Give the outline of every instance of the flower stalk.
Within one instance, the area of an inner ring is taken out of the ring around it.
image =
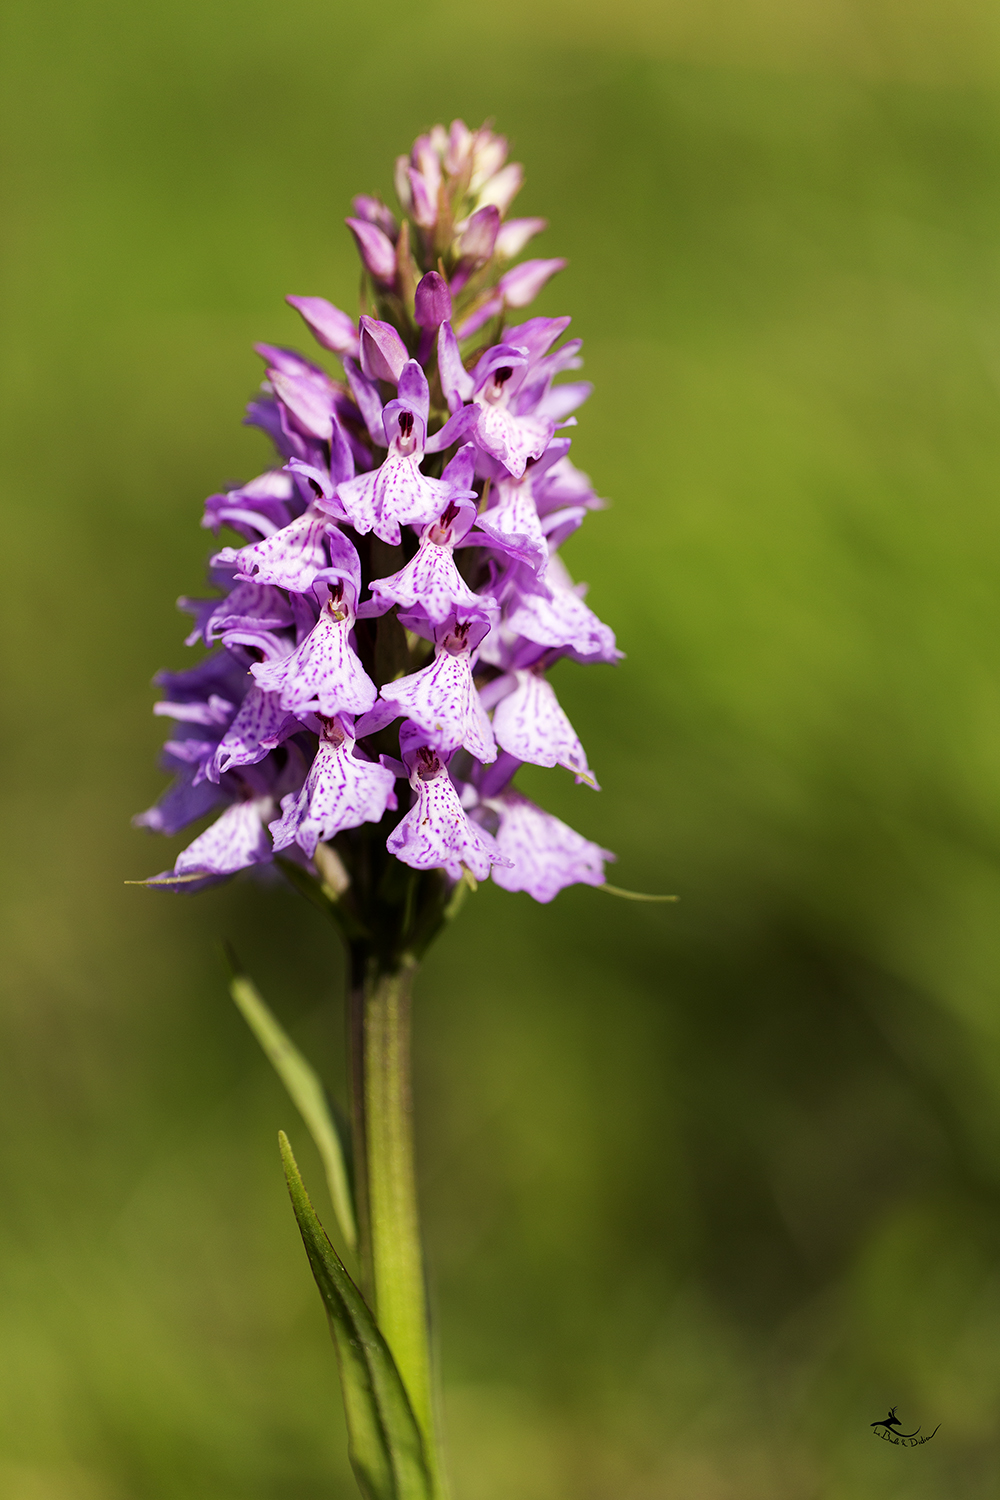
[[[411,1000],[416,961],[405,956],[394,969],[382,969],[369,952],[352,952],[352,981],[349,1005],[352,1048],[352,1113],[356,1183],[365,1185],[358,1195],[361,1221],[360,1252],[362,1282],[369,1303],[394,1357],[426,1444],[429,1464],[435,1479],[437,1447],[423,1260],[416,1187],[411,1076]]]

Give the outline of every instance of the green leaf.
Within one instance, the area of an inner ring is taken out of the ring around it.
[[[634,892],[608,884],[603,883],[592,888],[616,897],[639,902],[674,903],[680,899],[677,895],[669,894],[663,895]]]
[[[336,1253],[312,1207],[284,1132],[279,1132],[279,1143],[291,1200],[313,1274],[328,1314],[339,1364],[348,1427],[350,1460],[366,1500],[431,1500],[432,1490],[422,1437],[393,1357],[367,1306]]]
[[[264,1001],[250,979],[239,970],[230,952],[230,961],[234,971],[230,983],[231,996],[281,1079],[308,1129],[320,1153],[337,1221],[346,1244],[353,1252],[357,1245],[357,1225],[342,1143],[321,1082],[315,1071],[294,1045]]]

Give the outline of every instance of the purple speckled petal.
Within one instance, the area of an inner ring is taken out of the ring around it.
[[[493,866],[506,860],[489,833],[471,823],[460,802],[457,791],[437,757],[429,756],[425,764],[416,768],[410,782],[417,795],[416,803],[387,838],[387,849],[410,868],[421,869],[444,868],[452,879],[459,880],[466,869],[478,880],[485,879]]]
[[[561,889],[578,882],[597,887],[605,882],[604,863],[616,857],[587,839],[512,788],[484,804],[498,814],[497,846],[510,862],[508,866],[496,865],[492,873],[494,882],[507,891],[525,891],[542,904],[551,901]]]
[[[346,354],[357,359],[359,352],[359,339],[357,327],[349,316],[323,298],[288,295],[284,300],[298,311],[313,335],[322,346],[338,354]]]
[[[271,815],[274,801],[269,797],[234,803],[177,857],[173,873],[177,875],[199,873],[218,876],[227,875],[252,865],[270,861],[272,857],[271,845],[262,821]]]
[[[312,587],[318,577],[328,566],[327,537],[332,528],[330,520],[309,511],[284,528],[258,543],[240,550],[224,549],[217,555],[221,561],[237,561],[241,576],[259,583],[272,585],[302,594]]]
[[[545,450],[554,433],[554,423],[546,419],[531,417],[517,417],[507,408],[497,403],[477,402],[480,411],[475,430],[475,438],[480,447],[504,466],[514,478],[521,478],[530,459],[538,459]]]
[[[493,729],[498,745],[521,761],[548,767],[560,764],[573,772],[578,782],[584,782],[596,790],[597,784],[588,766],[585,752],[570,722],[561,707],[550,683],[536,672],[522,669],[516,672],[516,685],[513,691],[501,700],[494,713]]]
[[[439,516],[452,494],[451,487],[442,481],[429,478],[420,472],[418,454],[402,455],[390,452],[379,469],[359,476],[338,487],[338,496],[356,530],[362,534],[372,531],[389,545],[398,545],[401,538],[399,523],[428,524]]]
[[[502,480],[495,490],[495,502],[477,518],[476,528],[493,539],[511,555],[530,565],[537,574],[546,564],[548,559],[548,549],[534,499],[531,471],[520,481]]]
[[[409,610],[420,604],[429,620],[436,624],[442,623],[455,611],[488,619],[497,611],[496,600],[474,593],[459,573],[454,561],[452,546],[438,545],[425,534],[417,553],[401,570],[387,578],[374,580],[371,585],[372,594],[384,601],[385,609],[395,603]]]
[[[282,799],[282,817],[270,825],[275,850],[281,850],[295,842],[312,858],[319,841],[332,839],[340,831],[380,820],[390,803],[395,804],[394,774],[379,763],[361,760],[353,753],[354,739],[345,736],[338,745],[322,739],[305,783],[299,792],[289,794]]]
[[[578,658],[615,662],[622,654],[616,649],[614,634],[585,604],[573,587],[566,583],[558,566],[558,558],[551,557],[544,574],[537,579],[525,570],[519,580],[519,587],[507,609],[505,622],[511,631],[543,646],[565,648]]]
[[[250,668],[260,687],[280,695],[281,707],[298,716],[311,711],[330,718],[338,712],[360,714],[371,708],[377,698],[377,690],[365,672],[348,639],[352,624],[352,617],[336,618],[336,606],[329,604],[321,610],[319,619],[311,632],[294,652],[278,661],[256,663]]]
[[[292,517],[290,507],[295,501],[295,488],[290,476],[281,470],[273,470],[227,492],[214,494],[206,499],[202,526],[217,533],[221,525],[226,524],[252,541],[259,535],[268,535],[287,524]]]
[[[222,774],[237,767],[259,763],[275,747],[304,726],[282,707],[277,693],[266,692],[254,683],[247,694],[235,718],[216,748],[206,773],[209,779],[217,782]]]
[[[496,746],[492,730],[473,681],[471,659],[468,652],[453,653],[441,648],[433,663],[415,673],[383,686],[382,698],[398,706],[399,711],[422,729],[436,749],[446,756],[462,744],[477,760],[487,763],[496,758]]]
[[[294,616],[286,594],[274,586],[241,580],[236,583],[224,600],[214,602],[214,607],[205,624],[204,638],[209,644],[229,629],[248,629],[279,630],[292,625]]]

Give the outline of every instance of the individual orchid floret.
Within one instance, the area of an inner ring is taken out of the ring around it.
[[[359,353],[359,336],[356,324],[348,315],[323,298],[288,295],[285,300],[299,312],[310,331],[321,346],[339,355],[347,355],[357,359]]]
[[[510,892],[525,891],[542,904],[550,902],[560,890],[578,882],[596,887],[605,883],[604,863],[616,859],[613,854],[585,838],[553,815],[546,812],[512,787],[482,803],[484,808],[495,813],[498,819],[496,844],[508,863],[494,865],[491,876],[497,885]]]
[[[616,662],[621,654],[616,648],[614,633],[586,605],[557,556],[551,556],[543,574],[539,577],[527,567],[515,565],[508,585],[509,591],[505,612],[505,623],[510,630],[544,647],[561,649],[577,660]]]
[[[349,217],[345,221],[355,238],[362,261],[371,276],[378,282],[391,284],[395,278],[396,266],[396,252],[393,243],[380,227],[365,220]]]
[[[360,361],[363,372],[368,379],[373,381],[384,380],[396,386],[408,358],[406,347],[396,330],[389,324],[363,315],[360,320]]]
[[[277,852],[295,842],[312,859],[319,841],[327,841],[343,830],[357,827],[367,822],[379,822],[388,808],[397,806],[394,790],[395,773],[378,763],[357,756],[351,718],[344,714],[323,721],[317,752],[304,784],[298,792],[291,792],[282,799],[282,817],[269,825]]]
[[[468,871],[477,881],[486,879],[492,867],[507,862],[491,834],[470,822],[447,770],[447,760],[431,745],[420,742],[420,734],[411,727],[401,734],[401,748],[415,798],[415,804],[387,838],[386,848],[403,863],[417,870],[443,869],[456,882]]]
[[[381,416],[388,449],[386,459],[378,469],[358,476],[337,487],[337,496],[356,530],[362,534],[372,531],[384,541],[394,546],[400,543],[400,523],[427,525],[437,519],[450,501],[473,496],[471,489],[458,494],[451,484],[425,476],[419,468],[428,444],[426,433],[429,404],[428,382],[418,362],[410,359],[399,376],[399,397],[386,405]],[[448,430],[435,436],[440,447]]]
[[[313,712],[327,719],[338,713],[361,714],[373,706],[378,691],[365,671],[349,640],[354,621],[353,605],[343,583],[338,581],[330,588],[329,597],[321,609],[316,624],[297,649],[281,660],[256,663],[251,669],[258,685],[266,691],[279,694],[281,707],[296,716]]]
[[[273,857],[264,824],[273,813],[274,803],[270,796],[235,802],[215,822],[178,856],[172,873],[176,876],[198,873],[214,876],[229,875],[255,864],[267,862]]]
[[[511,408],[511,401],[527,372],[527,359],[516,346],[499,345],[485,353],[473,374],[473,403],[480,409],[473,435],[477,445],[504,466],[515,479],[521,477],[529,460],[541,457],[554,433],[554,423],[548,419],[517,415]]]
[[[461,745],[477,760],[486,764],[496,758],[496,744],[490,723],[473,679],[473,654],[490,627],[480,618],[452,618],[435,629],[436,656],[428,667],[383,686],[381,696],[387,707],[420,727],[431,744],[446,757]]]
[[[577,781],[598,789],[581,742],[561,706],[551,685],[538,668],[516,670],[512,689],[497,705],[493,718],[493,730],[497,743],[506,751],[521,761],[548,767],[562,765],[574,773]]]
[[[259,763],[273,750],[304,727],[301,721],[281,706],[279,693],[266,691],[255,681],[248,690],[238,710],[215,749],[205,771],[207,778],[217,783],[228,772],[240,767]]]
[[[509,555],[530,566],[536,573],[542,570],[548,561],[548,547],[534,496],[535,466],[528,466],[521,480],[514,480],[501,469],[501,476],[491,489],[491,505],[477,517],[474,539],[487,538]]]

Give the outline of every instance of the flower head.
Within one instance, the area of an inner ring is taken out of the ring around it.
[[[569,318],[512,319],[566,263],[554,257],[516,261],[547,221],[507,216],[524,177],[500,135],[458,121],[423,134],[395,168],[399,216],[374,196],[359,195],[347,220],[362,260],[364,305],[357,320],[320,295],[288,297],[331,368],[291,349],[259,344],[267,379],[246,414],[275,443],[276,464],[258,477],[208,497],[203,522],[223,543],[209,564],[214,597],[179,601],[195,618],[187,641],[210,652],[187,672],[161,674],[158,712],[173,721],[163,758],[175,781],[137,824],[167,834],[215,814],[156,884],[194,890],[280,854],[309,866],[321,843],[333,843],[355,885],[357,911],[389,889],[372,847],[411,880],[487,879],[547,902],[568,883],[601,884],[609,854],[525,798],[510,782],[522,762],[565,769],[596,789],[585,752],[547,677],[556,661],[613,662],[619,657],[612,632],[588,607],[561,560],[560,548],[600,501],[570,459],[565,428],[591,387],[565,376],[579,366],[579,340],[565,339]]]

